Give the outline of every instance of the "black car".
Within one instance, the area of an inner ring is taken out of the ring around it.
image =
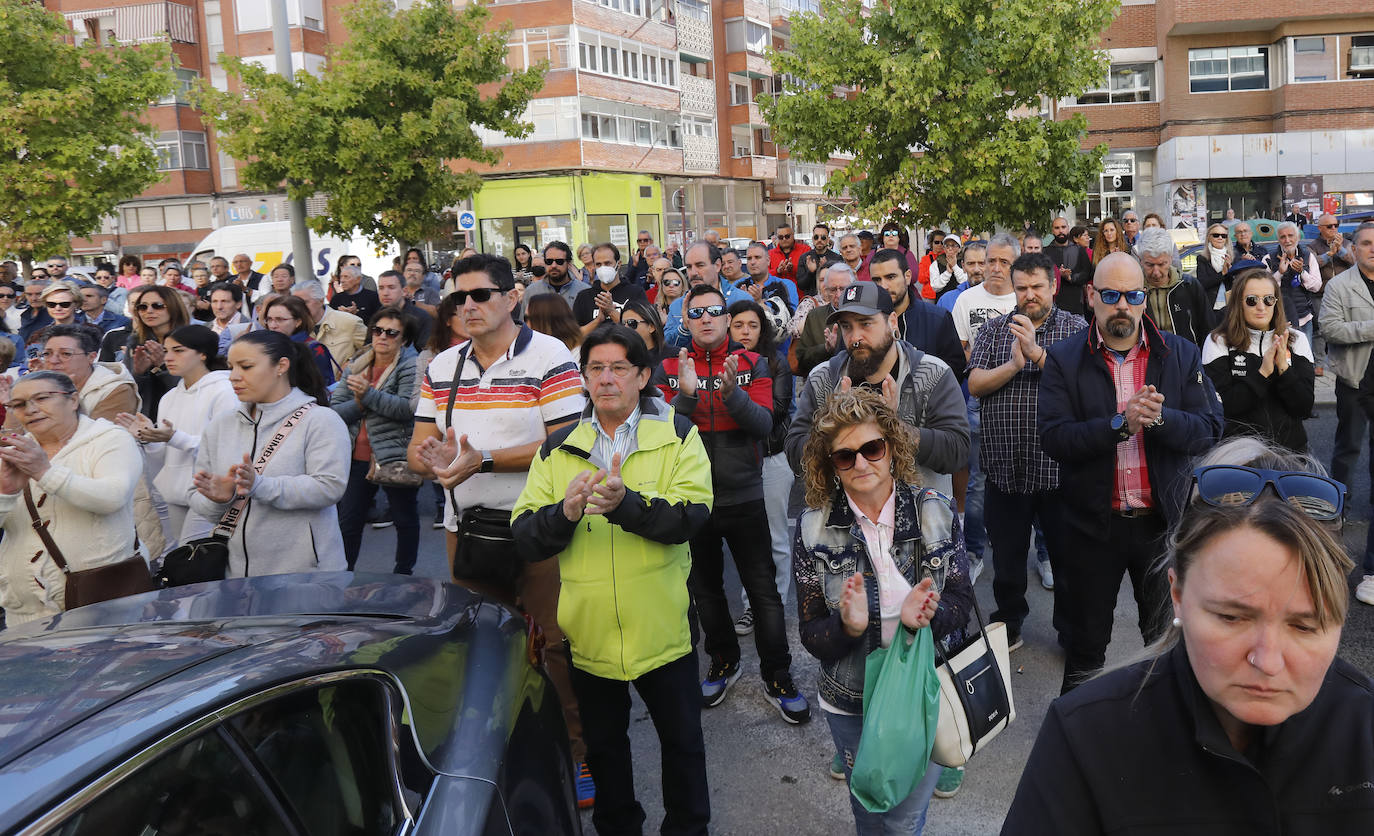
[[[580,832],[567,738],[558,700],[538,664],[539,648],[521,615],[459,587],[421,579],[339,572],[256,577],[164,590],[87,607],[0,633],[0,833],[120,836],[142,834],[287,834],[575,834]]]

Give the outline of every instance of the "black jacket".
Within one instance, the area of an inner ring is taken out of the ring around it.
[[[1213,336],[1203,347],[1204,366],[1222,401],[1225,419],[1224,438],[1245,434],[1262,436],[1292,450],[1306,452],[1308,443],[1303,420],[1311,416],[1314,403],[1315,372],[1312,361],[1294,351],[1290,353],[1291,362],[1286,372],[1279,374],[1276,369],[1267,378],[1260,374],[1263,355],[1272,342],[1273,332],[1250,331],[1251,343],[1244,349],[1232,349]],[[1305,338],[1296,328],[1292,332],[1305,342]]]
[[[1044,452],[1061,464],[1061,483],[1067,499],[1063,518],[1072,529],[1096,537],[1107,528],[1114,490],[1117,434],[1109,425],[1118,408],[1113,377],[1101,352],[1095,346],[1097,327],[1093,325],[1050,347],[1040,386],[1037,422]],[[1145,429],[1145,453],[1150,486],[1157,506],[1171,523],[1177,517],[1189,485],[1191,458],[1211,448],[1222,432],[1222,407],[1210,380],[1203,372],[1198,347],[1176,335],[1159,331],[1146,315],[1142,320],[1149,352],[1144,380],[1165,396],[1162,426]]]
[[[1264,730],[1257,745],[1244,755],[1234,750],[1192,671],[1182,643],[1159,659],[1152,675],[1145,661],[1093,680],[1051,703],[1001,832],[1005,836],[1114,834],[1120,836],[1321,836],[1374,833],[1374,682],[1339,658],[1332,664],[1312,705],[1280,724]]]
[[[962,382],[967,377],[967,360],[950,312],[923,299],[915,289],[908,289],[909,304],[907,310],[899,316],[897,337],[925,353],[939,357],[950,367],[958,381]]]
[[[1214,290],[1210,295],[1196,279],[1185,274],[1180,277],[1180,281],[1167,291],[1169,313],[1172,320],[1172,332],[1191,341],[1195,346],[1202,347],[1213,326],[1213,302],[1216,295]],[[1174,272],[1171,267],[1171,281]]]
[[[1067,269],[1069,273],[1060,284],[1054,298],[1055,305],[1063,310],[1081,315],[1085,314],[1084,292],[1083,287],[1091,282],[1095,270],[1086,249],[1070,242],[1065,244],[1051,243],[1044,247],[1044,252],[1056,265]]]

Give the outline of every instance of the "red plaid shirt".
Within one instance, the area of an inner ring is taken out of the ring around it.
[[[1145,449],[1145,434],[1142,430],[1117,445],[1114,490],[1111,505],[1114,511],[1151,508],[1155,506],[1149,481]],[[1117,411],[1124,413],[1128,400],[1144,386],[1149,351],[1142,328],[1140,341],[1121,359],[1103,343],[1101,333],[1094,328],[1095,344],[1112,374],[1117,398]]]

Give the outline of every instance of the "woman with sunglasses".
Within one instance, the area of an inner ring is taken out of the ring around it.
[[[1350,596],[1346,580],[1352,565],[1338,533],[1345,490],[1307,456],[1267,450],[1255,438],[1224,441],[1205,461],[1245,463],[1204,465],[1195,471],[1192,496],[1171,536],[1167,558],[1173,626],[1137,661],[1093,679],[1049,706],[1001,834],[1216,833],[1354,834],[1374,832],[1374,805],[1368,783],[1374,772],[1374,681],[1336,656]]]
[[[332,357],[327,348],[312,338],[315,323],[304,301],[292,295],[283,295],[272,300],[263,309],[263,323],[267,329],[281,333],[306,346],[314,359],[320,376],[326,388],[332,386],[335,382]]]
[[[657,306],[641,300],[630,300],[622,313],[621,323],[637,333],[644,341],[656,364],[661,361],[668,350],[662,327],[662,321]]]
[[[798,597],[801,642],[820,661],[819,700],[849,781],[862,730],[866,656],[880,644],[910,640],[911,631],[930,626],[934,640],[951,649],[962,644],[973,598],[962,532],[950,497],[919,486],[915,457],[917,438],[880,394],[863,388],[837,389],[817,415],[803,453],[806,509],[797,523],[792,558]],[[923,778],[909,797],[884,814],[869,813],[851,794],[850,800],[858,833],[920,834],[942,768],[930,761]],[[876,595],[866,592],[876,583]]]
[[[141,403],[140,411],[154,422],[158,421],[158,406],[163,396],[176,387],[180,380],[166,368],[164,340],[169,333],[189,323],[190,319],[181,293],[167,286],[145,285],[130,291],[130,302],[134,315],[123,344],[122,359],[137,383]],[[111,338],[120,332],[112,329],[102,344],[101,360],[115,360],[114,356],[105,356],[112,349]]]
[[[1228,228],[1218,222],[1210,225],[1207,231],[1205,249],[1197,255],[1195,271],[1197,278],[1208,295],[1208,300],[1216,300],[1219,292],[1218,288],[1222,286],[1226,275],[1231,269],[1236,257],[1236,251],[1230,244],[1230,234]]]
[[[339,506],[339,523],[348,570],[353,570],[359,555],[364,525],[379,486],[384,490],[397,535],[393,571],[398,574],[411,574],[417,558],[419,539],[417,498],[420,478],[416,477],[411,485],[385,475],[406,465],[406,449],[414,424],[414,411],[418,396],[416,369],[417,352],[410,345],[411,320],[396,307],[385,307],[371,321],[371,343],[349,364],[344,382],[331,395],[330,406],[345,421],[351,437],[352,451],[347,486]]]
[[[128,290],[138,286],[144,283],[141,274],[143,267],[141,260],[137,255],[124,255],[118,260],[118,276],[116,282],[118,287]]]
[[[1308,443],[1303,421],[1313,413],[1315,378],[1314,362],[1307,336],[1287,321],[1283,299],[1273,275],[1265,268],[1257,267],[1239,272],[1221,322],[1202,346],[1202,362],[1222,401],[1225,418],[1224,437],[1247,434],[1258,435],[1291,450],[1307,451]]]
[[[663,271],[657,286],[653,290],[653,295],[650,300],[658,310],[662,321],[666,321],[669,309],[675,300],[685,295],[687,288],[687,283],[681,272],[673,267]]]

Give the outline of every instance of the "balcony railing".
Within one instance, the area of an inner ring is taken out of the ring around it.
[[[1350,50],[1350,65],[1349,69],[1353,72],[1363,72],[1374,71],[1374,46],[1352,46]]]
[[[68,13],[63,16],[71,23],[77,43],[93,38],[102,43],[142,43],[169,39],[174,42],[191,44],[196,43],[193,7],[167,2],[157,2]]]
[[[757,179],[770,181],[776,179],[778,162],[775,157],[755,155],[737,156],[731,160],[731,173],[735,178]]]
[[[718,171],[720,162],[718,144],[714,137],[702,137],[691,135],[686,135],[683,143],[684,163],[684,171],[688,173],[714,173]]]
[[[712,60],[715,51],[709,12],[704,20],[698,17],[682,14],[677,17],[678,45],[679,52],[685,57],[705,61]]]
[[[716,103],[715,84],[714,80],[690,75],[682,74],[678,78],[681,94],[681,106],[681,112],[713,117],[716,113]]]

